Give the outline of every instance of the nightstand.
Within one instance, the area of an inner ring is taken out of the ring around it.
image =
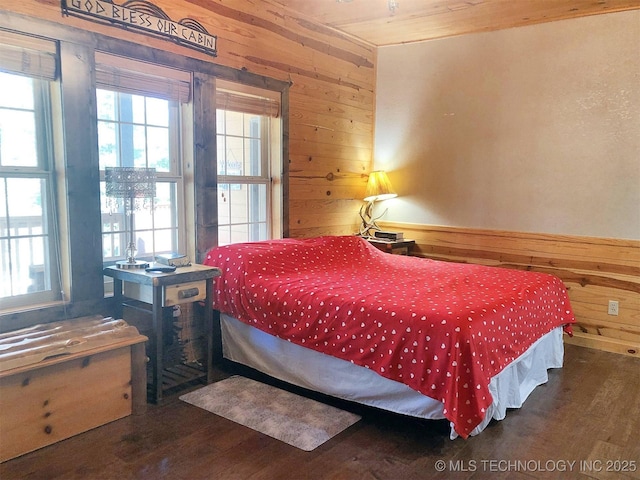
[[[373,238],[367,238],[368,242],[373,245],[377,248],[387,253],[394,254],[405,255],[409,255],[410,251],[415,245],[415,240],[394,240],[386,241],[381,239]]]
[[[177,268],[175,272],[167,273],[146,272],[145,269],[120,269],[115,266],[106,267],[103,271],[104,275],[114,278],[114,304],[116,318],[122,318],[123,301],[128,298],[151,305],[153,335],[149,343],[149,354],[151,365],[151,375],[148,386],[149,400],[158,404],[162,399],[164,389],[172,388],[197,379],[206,379],[207,383],[212,383],[213,345],[213,311],[212,307],[213,279],[222,273],[219,268],[195,264],[190,266]],[[162,308],[197,301],[204,301],[204,318],[207,341],[206,365],[201,369],[181,365],[179,372],[163,372],[163,331]]]

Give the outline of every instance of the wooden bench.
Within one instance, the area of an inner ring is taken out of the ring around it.
[[[40,325],[0,335],[0,463],[131,414],[142,414],[146,409],[146,357],[143,343],[148,339],[125,322],[108,317],[93,316]]]

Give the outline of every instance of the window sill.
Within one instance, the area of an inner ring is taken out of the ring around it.
[[[53,301],[49,302],[46,302],[34,304],[31,304],[27,306],[20,306],[0,307],[0,316],[15,314],[20,314],[38,311],[49,308],[70,305],[70,302],[62,301]]]

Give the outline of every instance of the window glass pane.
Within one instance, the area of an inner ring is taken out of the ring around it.
[[[105,196],[105,183],[101,182],[100,188],[101,192],[101,208],[102,230],[103,234],[102,238],[103,256],[104,259],[116,259],[124,256],[126,247],[128,240],[125,234],[128,224],[128,220],[124,212],[124,206],[121,200],[110,199]]]
[[[116,96],[115,92],[104,90],[97,89],[96,93],[97,99],[97,111],[98,119],[105,120],[110,120],[112,121],[116,119]]]
[[[219,184],[218,216],[219,226],[219,244],[227,244],[222,242],[231,241],[231,243],[262,240],[267,238],[268,227],[267,220],[267,184]]]
[[[51,111],[60,111],[50,107],[50,85],[48,81],[20,75],[0,72],[0,166],[9,168],[0,168],[0,308],[13,308],[56,299],[60,290],[57,284],[59,280],[56,239],[49,236],[53,207],[48,201],[51,190],[50,156],[53,151],[51,133],[54,129],[54,121],[51,117]]]
[[[230,243],[237,243],[249,241],[248,226],[247,224],[234,224],[230,226]]]
[[[229,225],[231,217],[230,214],[230,209],[229,192],[230,188],[229,184],[218,184],[218,221],[219,225]]]
[[[158,182],[156,185],[156,196],[154,208],[154,212],[155,220],[154,224],[155,228],[177,228],[178,221],[177,216],[177,211],[173,206],[175,205],[177,196],[177,184],[174,182]]]
[[[8,237],[8,230],[9,226],[8,224],[7,207],[6,180],[5,178],[0,178],[0,238]]]
[[[6,178],[8,211],[11,221],[12,229],[16,230],[17,234],[31,234],[35,228],[38,234],[42,232],[44,221],[43,203],[46,199],[44,189],[43,180],[36,178]]]
[[[265,239],[269,238],[268,235],[267,223],[266,222],[258,225],[258,239]]]
[[[246,139],[244,151],[245,155],[245,175],[256,176],[262,176],[262,167],[261,144],[260,139]]]
[[[133,167],[143,168],[147,166],[147,128],[143,125],[132,125],[133,155]],[[123,126],[123,128],[127,128],[127,126]]]
[[[2,126],[0,124],[2,145],[2,166],[13,166],[34,167],[38,165],[36,149],[37,145],[36,139],[35,116],[33,112],[22,112],[14,111],[7,119],[6,110],[2,116]]]
[[[122,259],[126,256],[126,248],[132,237],[137,248],[136,257],[150,260],[155,254],[181,250],[179,230],[182,226],[178,217],[183,200],[178,197],[182,180],[175,166],[179,164],[179,159],[172,160],[172,156],[179,156],[179,145],[172,145],[171,138],[178,138],[179,122],[177,116],[172,115],[172,102],[165,100],[113,91],[115,107],[112,111],[115,116],[111,125],[99,126],[99,144],[101,155],[101,170],[106,166],[125,167],[129,166],[155,168],[157,173],[171,174],[171,180],[167,181],[160,177],[156,178],[156,199],[136,199],[133,215],[123,199],[107,199],[103,181],[101,186],[103,237],[103,259],[109,262]],[[130,233],[132,220],[134,235]]]
[[[226,149],[226,136],[222,135],[217,135],[217,169],[218,175],[226,175],[226,157],[225,153]]]
[[[260,125],[261,117],[257,115],[244,114],[244,130],[243,134],[245,137],[260,138]]]
[[[148,166],[151,168],[155,168],[159,172],[170,172],[171,168],[169,156],[169,129],[161,127],[147,127],[147,138],[149,147],[148,154]]]
[[[35,120],[35,112],[10,109],[0,105],[0,165],[5,166],[30,167],[34,167],[38,166],[36,133]]]
[[[271,216],[268,210],[270,207],[271,183],[268,159],[270,147],[269,121],[268,117],[250,113],[242,113],[219,109],[217,113],[217,166],[219,178],[218,191],[218,222],[219,244],[263,240],[271,235]],[[238,177],[247,177],[246,184]]]
[[[133,213],[134,217],[134,227],[137,231],[148,230],[153,229],[153,211],[151,208],[137,207]]]
[[[125,234],[121,233],[107,233],[102,235],[103,255],[103,259],[114,258],[122,258],[125,254],[124,250],[126,247],[128,240]],[[116,224],[114,227],[119,228],[120,226]]]
[[[42,237],[20,238],[10,240],[9,245],[11,267],[9,277],[4,277],[2,291],[7,293],[3,296],[23,295],[29,293],[34,293],[44,291],[47,286],[45,282],[46,274],[46,268],[44,264],[44,245]]]
[[[132,115],[131,121],[138,124],[145,124],[148,122],[145,105],[145,97],[137,95],[131,95],[131,99]]]
[[[246,175],[243,168],[244,160],[244,142],[242,138],[234,137],[227,137],[226,146],[226,150],[224,154],[226,161],[226,175]]]
[[[50,271],[47,245],[48,241],[46,218],[46,181],[38,178],[5,178],[3,182],[3,211],[0,217],[2,250],[1,258],[8,260],[2,264],[2,296],[12,296],[43,291],[50,289]]]
[[[264,148],[261,137],[261,119],[259,116],[244,114],[237,115],[244,115],[245,125],[242,130],[244,134],[240,136],[236,136],[224,135],[219,133],[217,137],[218,167],[218,174],[221,175],[237,176],[241,175],[246,176],[261,176],[264,174],[262,153]],[[225,118],[237,118],[232,116],[228,116]]]
[[[226,132],[226,125],[225,121],[226,113],[224,110],[217,110],[216,113],[216,130],[218,134],[225,134]]]
[[[136,231],[135,240],[137,251],[137,258],[145,258],[152,257],[154,252],[153,236],[154,234],[152,230],[146,231]]]
[[[250,185],[249,204],[250,218],[252,222],[266,222],[267,218],[267,202],[265,201],[267,193],[267,186],[264,184],[257,184],[253,185]]]
[[[246,223],[248,220],[248,193],[249,189],[248,185],[232,184],[230,187],[229,197],[230,201],[230,216],[232,220],[230,223]]]
[[[126,249],[129,242],[133,239],[138,251],[137,256],[153,251],[153,241],[152,234],[148,233],[153,230],[153,213],[151,199],[135,199],[134,204],[134,209],[132,213],[127,199],[114,199],[106,197],[104,182],[101,182],[102,231],[103,235],[103,260],[110,261],[121,259],[126,256]],[[132,219],[135,233],[132,238],[130,229]]]
[[[147,123],[156,126],[169,127],[169,102],[166,100],[148,97],[146,98],[147,115]]]
[[[231,240],[231,233],[230,226],[226,225],[220,225],[218,229],[218,245],[227,245],[232,243]]]
[[[111,122],[99,121],[98,123],[99,149],[99,164],[101,169],[108,167],[114,167],[118,165],[118,140],[116,130],[116,124]]]
[[[157,212],[148,208],[140,208],[133,212],[134,233],[133,240],[137,249],[137,257],[151,258],[155,254],[174,251],[178,251],[177,236],[177,227],[157,230],[154,219]],[[103,256],[106,261],[115,260],[125,256],[127,244],[131,241],[130,226],[131,216],[122,212],[103,213]]]
[[[156,229],[154,232],[155,254],[164,253],[176,252],[177,238],[176,239],[177,231],[174,229]]]
[[[11,266],[10,250],[9,246],[10,242],[7,238],[0,237],[0,298],[10,297],[12,294],[12,281],[10,264]]]
[[[244,134],[243,124],[244,118],[244,114],[239,112],[225,111],[226,135],[241,136]]]
[[[0,72],[0,84],[3,86],[0,89],[0,106],[8,108],[34,110],[33,79],[23,76]]]

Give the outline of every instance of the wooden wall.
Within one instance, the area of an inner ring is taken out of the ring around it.
[[[321,234],[348,234],[356,232],[359,219],[357,214],[372,161],[375,69],[376,55],[374,47],[310,22],[267,0],[254,2],[211,0],[152,0],[153,5],[159,6],[173,21],[188,17],[198,21],[213,35],[218,35],[218,56],[214,58],[168,41],[112,26],[102,25],[84,19],[62,16],[60,0],[3,0],[0,9],[47,20],[127,40],[276,79],[290,82],[290,128],[288,165],[289,171],[289,236],[306,237]],[[117,5],[125,2],[116,0]]]
[[[385,222],[380,225],[391,231],[403,231],[406,238],[415,239],[417,245],[412,254],[419,256],[449,261],[467,262],[551,273],[562,279],[567,287],[572,305],[578,324],[574,329],[574,338],[564,338],[569,343],[640,357],[640,241],[561,235],[552,235],[420,225],[414,224]],[[619,316],[612,316],[607,313],[609,300],[617,300],[619,304]]]

